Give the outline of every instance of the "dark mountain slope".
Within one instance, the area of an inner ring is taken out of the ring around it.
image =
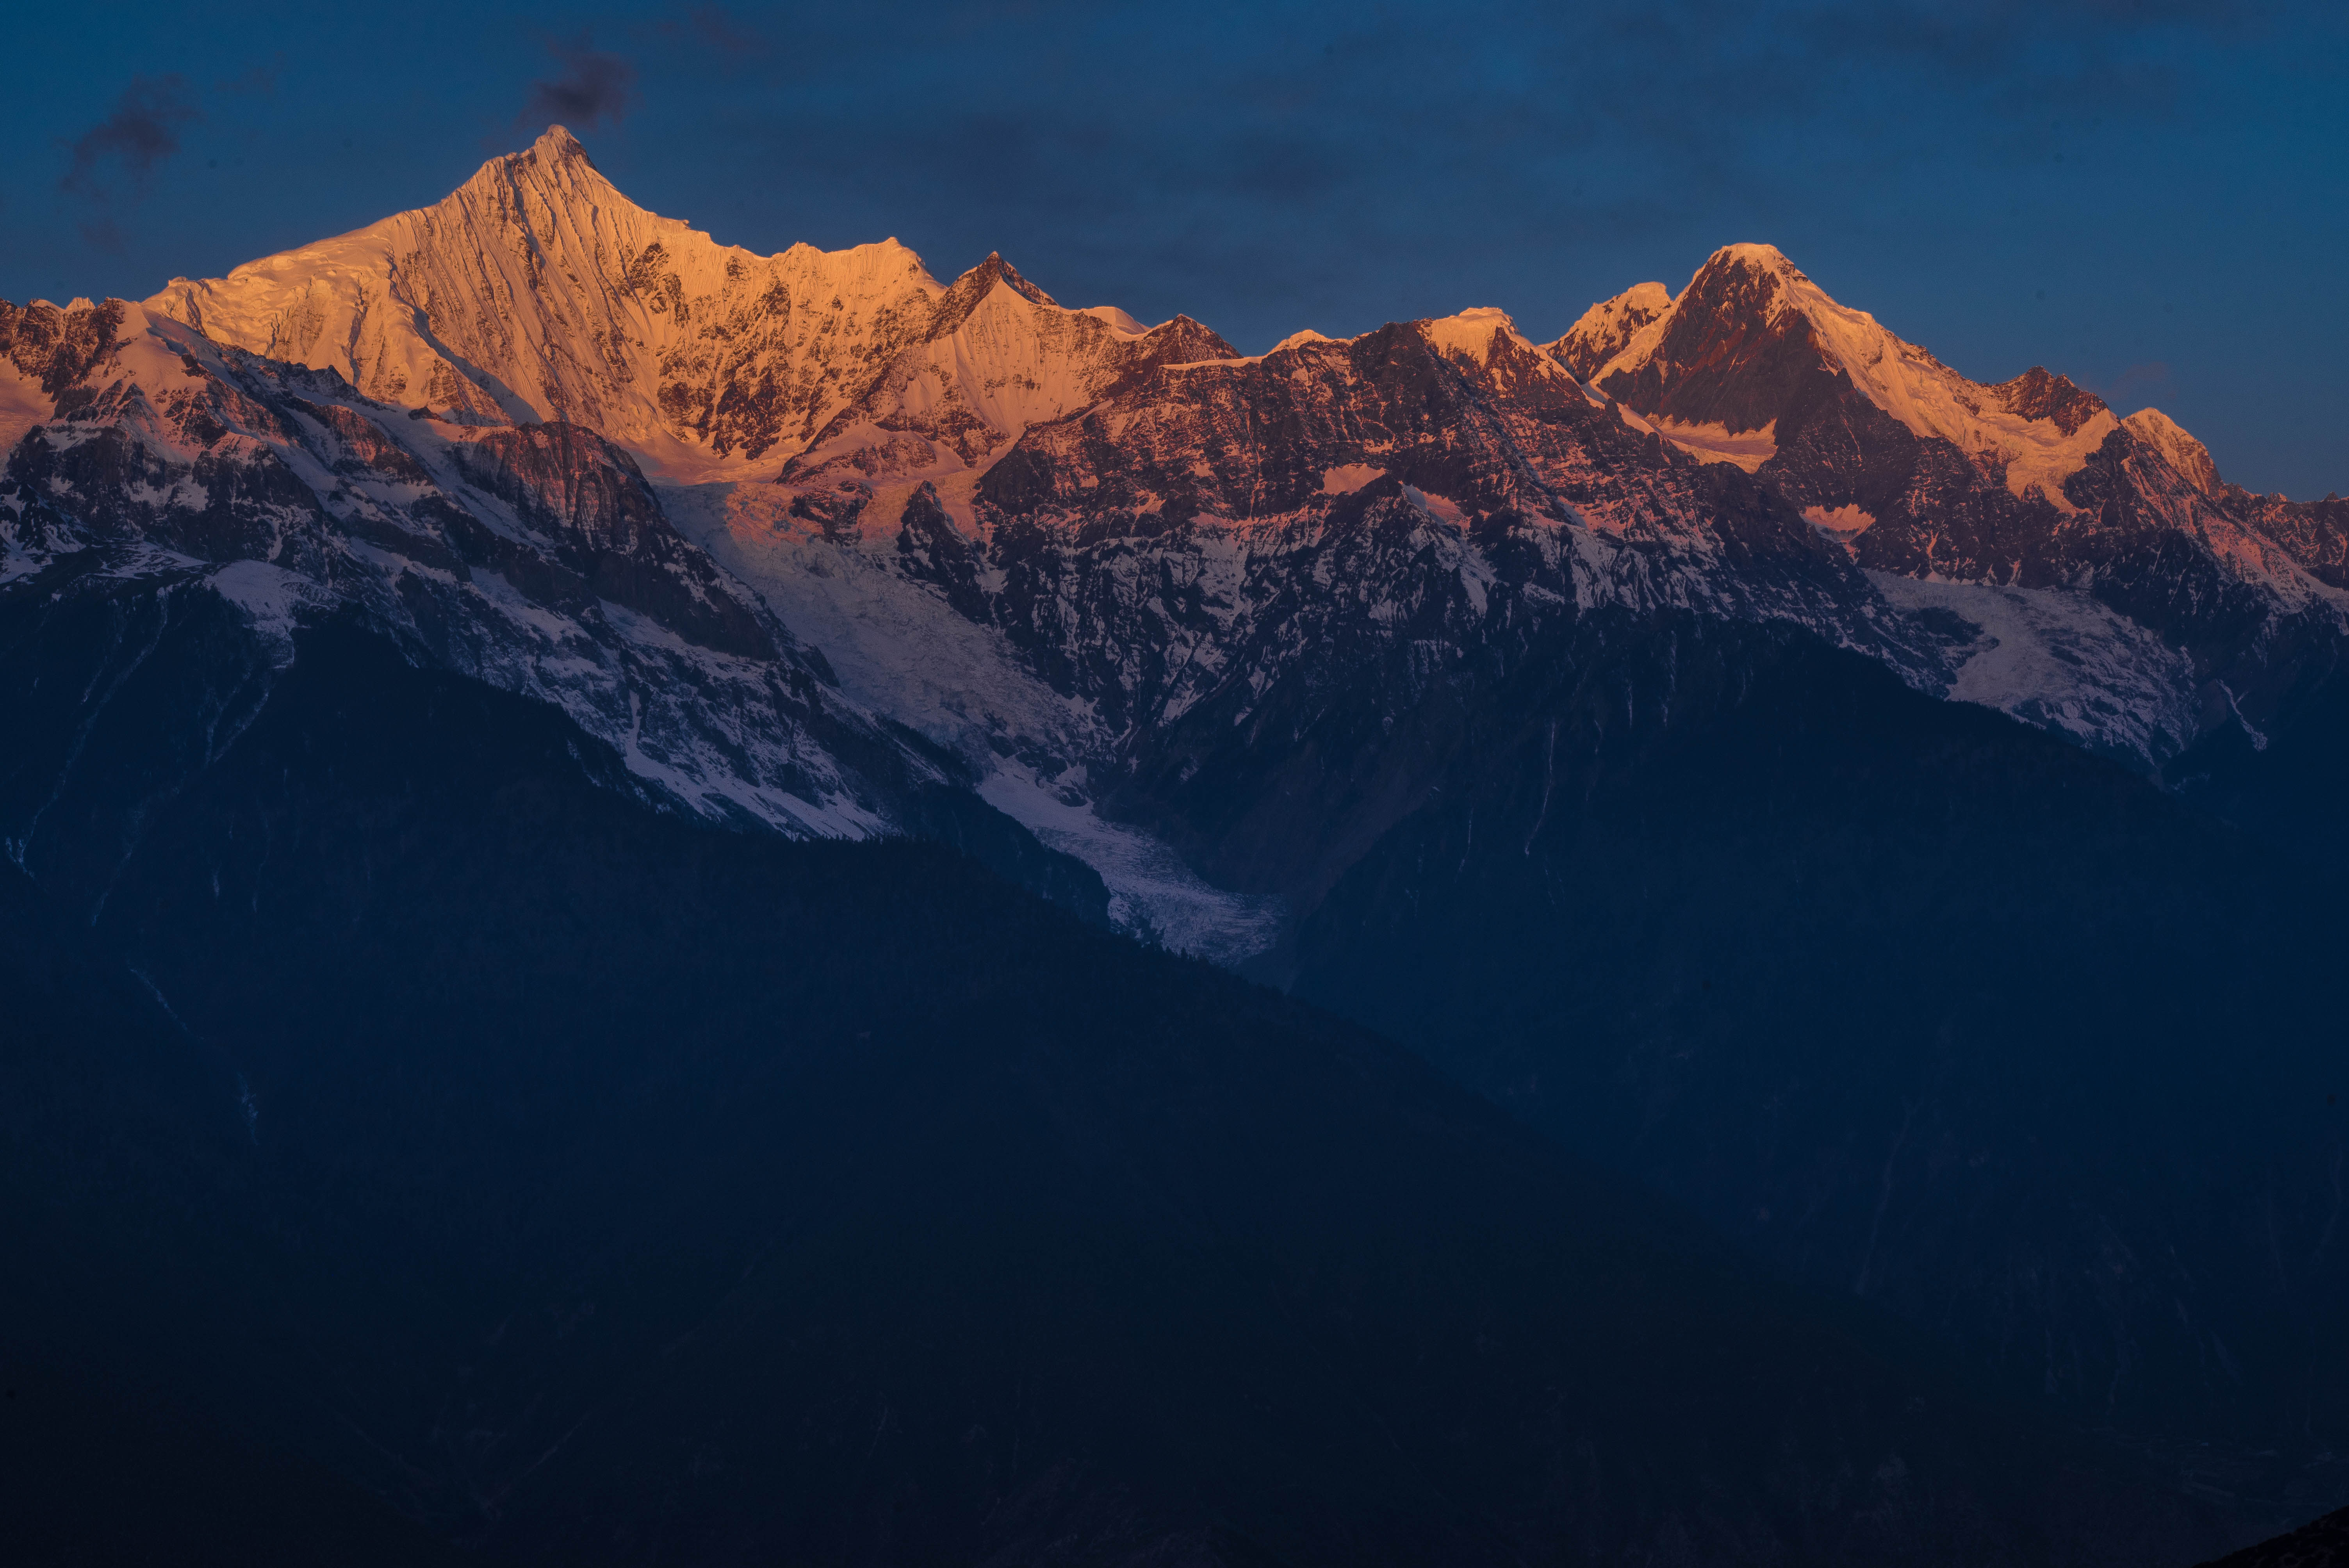
[[[1296,990],[1395,1034],[1583,1150],[1654,1180],[1818,1286],[1882,1302],[2090,1420],[2309,1456],[2341,1445],[2349,1380],[2338,1305],[2349,1294],[2339,1172],[2349,1140],[2335,965],[2344,915],[2332,887],[2117,769],[1985,711],[1924,699],[1868,664],[1795,632],[1689,621],[1584,625],[1484,694],[1451,696],[1454,745],[1438,789],[1340,880],[1301,934]],[[2289,1463],[2245,1489],[2286,1486]]]
[[[2338,650],[2313,649],[2291,675],[2270,729],[2254,733],[2239,726],[2213,733],[2165,769],[2164,779],[2184,799],[2332,877],[2349,873],[2349,820],[2341,808],[2349,795],[2349,670]]]
[[[779,843],[661,815],[614,785],[618,761],[548,708],[405,662],[381,639],[318,630],[234,742],[152,810],[103,896],[72,909],[153,984],[154,1006],[121,1026],[123,1090],[90,1045],[19,1051],[11,1073],[47,1083],[41,1127],[109,1129],[106,1140],[19,1135],[16,1156],[50,1194],[47,1233],[88,1236],[100,1262],[61,1257],[38,1295],[10,1290],[9,1319],[83,1320],[93,1341],[167,1364],[191,1342],[185,1396],[235,1429],[326,1463],[496,1561],[1098,1562],[2175,1562],[2212,1540],[2190,1512],[1935,1378],[1911,1347],[1762,1284],[1671,1212],[1589,1173],[1379,1039],[1216,972],[1098,934],[935,847]],[[184,1055],[158,1043],[161,1006],[186,1030]]]
[[[13,865],[0,865],[0,992],[6,998],[0,1046],[0,1238],[7,1264],[0,1290],[0,1502],[12,1562],[29,1563],[438,1563],[450,1555],[434,1538],[347,1479],[219,1419],[236,1326],[215,1316],[222,1249],[249,1239],[233,1213],[245,1130],[234,1074],[189,1039],[134,975],[108,957]]]
[[[2323,1517],[2294,1532],[2228,1556],[2206,1568],[2339,1568],[2349,1562],[2349,1509]]]

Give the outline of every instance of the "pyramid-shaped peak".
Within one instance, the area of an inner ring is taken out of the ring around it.
[[[521,185],[541,191],[550,201],[565,201],[583,190],[592,201],[626,200],[598,170],[583,144],[562,124],[550,125],[527,149],[487,160],[466,183],[444,201],[490,198],[502,187]]]
[[[2220,479],[2205,445],[2157,408],[2147,407],[2129,416],[2121,423],[2132,435],[2155,449],[2203,494],[2215,496],[2220,489]]]
[[[584,145],[567,128],[560,124],[551,124],[535,140],[529,150],[533,153],[552,160],[559,161],[575,159],[593,163]]]
[[[973,305],[999,282],[1032,303],[1060,309],[1058,301],[1022,274],[998,252],[991,252],[985,260],[957,280],[950,293],[958,295],[968,295]]]
[[[1987,388],[2001,405],[2025,420],[2053,420],[2066,437],[2108,408],[2104,400],[2076,386],[2065,377],[2049,372],[2043,366],[2033,366],[2020,377]]]
[[[1773,244],[1743,242],[1717,249],[1697,271],[1671,307],[1674,316],[1723,325],[1737,323],[1775,330],[1790,316],[1803,316],[1824,327],[1837,322],[1866,335],[1882,332],[1870,316],[1841,305]]]
[[[1833,302],[1776,247],[1758,242],[1726,245],[1715,251],[1695,273],[1675,304],[1682,313],[1694,309],[1710,315],[1726,311],[1735,315],[1761,308],[1775,314],[1784,308],[1833,307]]]

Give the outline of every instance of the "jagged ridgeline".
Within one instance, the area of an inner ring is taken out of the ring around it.
[[[1064,307],[999,256],[943,284],[897,243],[760,257],[635,207],[559,128],[432,207],[131,303],[0,305],[0,686],[10,697],[0,837],[42,901],[140,974],[234,1071],[357,1026],[334,983],[373,934],[430,930],[514,876],[517,923],[566,929],[663,1009],[627,1014],[642,1040],[763,1051],[747,1008],[781,1029],[821,992],[742,956],[750,933],[843,976],[883,946],[903,1006],[934,1021],[983,994],[992,1031],[1050,1008],[1046,958],[1018,963],[959,925],[1007,922],[1060,963],[1103,954],[904,846],[790,850],[787,841],[939,840],[1084,922],[1237,968],[1387,1033],[1576,1150],[1664,1191],[1777,1273],[1915,1336],[1886,1365],[1949,1367],[2016,1405],[1998,1420],[2099,1429],[2228,1510],[2245,1538],[2339,1500],[2349,1402],[2337,1006],[2341,787],[2349,781],[2349,506],[2250,494],[2157,410],[2121,414],[2046,369],[1978,384],[1827,294],[1767,245],[1718,251],[1679,293],[1643,283],[1539,345],[1492,307],[1244,355],[1198,323]],[[2033,1562],[2061,1556],[2037,1493],[1932,1417],[1938,1480],[1736,1514],[1750,1559],[1824,1560],[1853,1501]],[[388,993],[365,1082],[396,1079],[400,1041],[461,1037],[494,1061],[556,1026],[512,990],[540,950],[490,967],[387,934]],[[340,1190],[422,1237],[449,1195],[390,1147]],[[325,1078],[354,1150],[444,1113]],[[1095,1429],[1059,1441],[1084,1517],[1151,1466],[1101,1461]],[[1640,1480],[1608,1542],[1716,1542]],[[1453,1513],[1520,1549],[1559,1541],[1500,1482]],[[401,1465],[445,1464],[459,1417],[349,1404],[414,1435]],[[461,767],[438,751],[460,713],[490,713],[520,749]],[[664,882],[644,846],[773,879],[776,915],[742,882]],[[861,876],[909,923],[816,938]],[[432,1308],[448,1336],[520,1299],[482,1274]],[[1046,1483],[1025,1440],[969,1484],[994,1507]],[[1779,1485],[1651,1451],[1586,1472]],[[464,875],[431,856],[495,838],[478,809],[533,847]],[[394,1499],[446,1524],[520,1474]],[[1296,1480],[1268,1458],[1188,1482],[1195,1500]],[[457,1338],[401,1365],[453,1410]],[[1851,1472],[1888,1488],[1930,1467],[1897,1443]],[[1859,1450],[1805,1427],[1800,1464],[1862,1465]],[[626,1201],[612,1187],[568,1211],[578,1244]],[[353,748],[375,712],[407,712],[401,748]],[[1207,986],[1226,982],[1160,957],[1133,985]],[[2136,1498],[2111,1453],[2062,1468]],[[533,1177],[458,1163],[515,1204]],[[231,1026],[282,986],[266,1043]],[[748,1267],[748,1219],[710,1254]],[[577,838],[523,833],[537,801]],[[514,1102],[535,1139],[569,1113]],[[419,854],[440,871],[379,893]]]

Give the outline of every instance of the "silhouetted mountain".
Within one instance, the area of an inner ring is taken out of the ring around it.
[[[173,1392],[240,1436],[327,1464],[490,1561],[834,1561],[1474,1562],[1691,1554],[1723,1562],[2151,1561],[2218,1528],[2132,1472],[1972,1397],[1902,1338],[1774,1288],[1677,1213],[1586,1169],[1376,1037],[1210,968],[1100,934],[942,849],[747,840],[628,795],[623,760],[547,707],[413,664],[370,633],[313,631],[266,705],[202,774],[154,806],[126,861],[63,908],[10,873],[12,992],[56,929],[88,929],[127,956],[52,983],[64,1025],[11,1046],[12,1249],[47,1287],[6,1304],[66,1343],[181,1373]],[[124,1483],[99,1446],[87,1471],[53,1460],[54,1505],[101,1499]]]
[[[2349,1562],[2349,1509],[2328,1515],[2288,1534],[2231,1554],[2209,1565],[2205,1568],[2339,1568]]]
[[[1361,856],[1304,924],[1295,989],[1387,1029],[1580,1149],[1651,1178],[1802,1278],[1886,1304],[2101,1425],[2227,1439],[2246,1451],[2296,1430],[2311,1450],[2337,1449],[2349,1377],[2336,1305],[2348,1289],[2333,1175],[2349,1145],[2332,963],[2344,919],[2332,882],[2109,765],[1987,714],[1920,697],[1861,660],[1784,632],[1725,632],[1692,619],[1676,625],[1599,624],[1530,655],[1508,680],[1450,713],[1424,804]],[[2289,1462],[2241,1491],[2295,1485]]]
[[[430,1533],[315,1457],[252,1436],[222,1419],[221,1395],[235,1381],[225,1348],[246,1326],[220,1318],[229,1266],[214,1246],[240,1241],[234,1193],[244,1133],[235,1072],[190,1041],[151,991],[11,865],[0,864],[0,972],[7,1018],[0,1032],[0,1180],[9,1196],[0,1227],[9,1265],[0,1304],[0,1493],[12,1561],[28,1563],[437,1563],[453,1557]]]

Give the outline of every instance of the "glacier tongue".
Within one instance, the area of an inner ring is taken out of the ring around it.
[[[1192,872],[1171,847],[1141,830],[1104,820],[1090,803],[1073,805],[1015,760],[1006,759],[980,785],[980,797],[1028,828],[1047,846],[1073,855],[1094,868],[1111,892],[1112,920],[1172,949],[1234,967],[1273,946],[1281,934],[1291,913],[1277,896],[1240,893],[1214,886]]]
[[[718,483],[660,487],[667,514],[735,578],[748,583],[795,637],[821,650],[847,697],[953,752],[979,778],[979,797],[1029,829],[1042,843],[1087,862],[1104,879],[1114,923],[1181,951],[1234,965],[1274,944],[1287,917],[1280,900],[1215,888],[1190,870],[1172,848],[1138,828],[1107,820],[1096,809],[1093,770],[1114,758],[1118,740],[1092,702],[1053,690],[1000,630],[957,610],[936,586],[908,578],[902,567],[894,515],[884,521],[867,506],[852,538],[828,538],[820,524],[792,514],[792,493],[777,486]]]

